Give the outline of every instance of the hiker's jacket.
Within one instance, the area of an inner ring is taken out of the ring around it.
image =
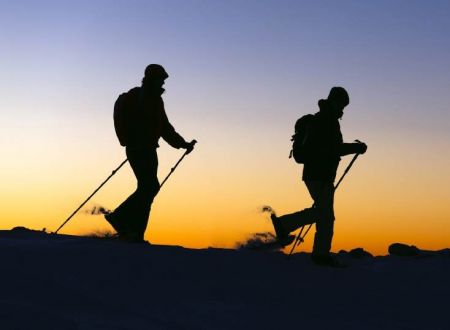
[[[130,117],[129,128],[129,141],[126,146],[129,148],[157,148],[159,138],[161,137],[174,148],[180,148],[186,146],[186,141],[178,134],[170,123],[166,114],[163,100],[161,96],[164,91],[162,88],[157,90],[146,87],[137,87],[132,89],[134,96],[135,103],[132,108],[132,113]]]
[[[340,153],[343,140],[338,119],[332,116],[326,99],[319,101],[320,111],[314,115],[308,127],[308,134],[305,146],[308,155],[307,159],[304,163],[303,174],[303,180],[320,181],[334,181],[340,160]]]

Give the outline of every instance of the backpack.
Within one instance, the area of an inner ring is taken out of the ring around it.
[[[121,146],[126,146],[129,141],[129,135],[131,120],[131,116],[133,109],[137,106],[137,102],[140,90],[141,88],[137,87],[132,89],[125,93],[120,94],[115,102],[114,107],[114,111],[113,115],[115,131]]]
[[[305,160],[307,160],[307,150],[306,145],[307,147],[308,136],[310,125],[315,115],[309,114],[303,116],[296,121],[295,128],[295,133],[290,140],[293,141],[292,147],[289,158],[293,157],[296,162],[300,164],[304,164]]]

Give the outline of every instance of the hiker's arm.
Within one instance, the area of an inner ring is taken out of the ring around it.
[[[340,156],[344,156],[346,155],[360,153],[358,154],[363,154],[367,150],[367,146],[363,143],[362,143],[356,142],[358,143],[342,143],[339,148],[339,152]]]
[[[186,142],[184,138],[178,133],[176,131],[172,125],[171,125],[165,112],[164,110],[163,113],[163,123],[162,132],[161,136],[168,144],[177,149],[182,148],[189,148],[190,144]]]
[[[162,137],[168,144],[177,149],[186,147],[187,143],[181,135],[175,131],[174,127],[173,127],[168,121],[164,124],[162,132]]]

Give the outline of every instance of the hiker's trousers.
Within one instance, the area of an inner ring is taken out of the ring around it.
[[[143,239],[147,225],[151,207],[153,200],[159,190],[160,185],[157,177],[158,159],[156,149],[153,148],[137,149],[126,148],[126,153],[128,160],[137,180],[137,188],[134,193],[129,196],[114,212],[121,220],[125,222],[125,227],[127,228],[127,232],[138,239]]]
[[[323,181],[316,181],[306,180],[305,183],[310,194],[314,202],[314,206],[295,213],[284,215],[279,217],[283,224],[283,228],[289,232],[291,232],[305,225],[316,223],[316,232],[314,240],[313,254],[320,255],[327,255],[331,249],[335,216],[334,215],[334,187],[333,182]]]

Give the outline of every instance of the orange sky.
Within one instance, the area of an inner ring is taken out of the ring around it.
[[[253,233],[273,230],[266,214],[260,214],[259,209],[264,204],[272,205],[279,214],[295,211],[311,205],[311,200],[300,178],[301,167],[286,157],[290,146],[284,135],[273,139],[268,136],[255,140],[247,141],[237,146],[224,144],[222,149],[217,149],[215,144],[200,138],[197,149],[184,160],[155,200],[149,227],[145,237],[155,244],[171,244],[192,247],[232,247]],[[336,194],[336,223],[333,251],[362,247],[376,254],[385,254],[390,243],[399,241],[429,249],[448,247],[450,206],[446,201],[449,189],[444,178],[438,173],[444,173],[448,160],[435,166],[433,171],[425,172],[422,163],[406,148],[393,159],[380,160],[378,155],[389,153],[389,145],[379,145],[375,142],[369,143],[369,151],[358,159]],[[8,207],[2,207],[2,227],[9,228],[18,225],[39,229],[55,230],[59,225],[122,160],[119,146],[115,152],[115,161],[111,158],[103,159],[101,151],[96,159],[91,155],[92,162],[86,162],[74,155],[67,154],[66,166],[59,169],[40,167],[38,162],[36,167],[30,166],[26,176],[22,177],[15,172],[5,179],[10,187],[2,197]],[[99,204],[112,209],[132,192],[135,184],[131,170],[126,165],[92,200],[85,209]],[[67,233],[85,234],[110,229],[101,216],[91,216],[82,211],[61,231]],[[163,144],[160,150],[160,178],[164,177],[182,153]],[[415,144],[414,150],[421,152],[422,157],[432,157],[431,151],[427,154],[424,147]],[[259,148],[259,144],[269,145],[271,139],[275,145],[271,153]],[[310,250],[313,236],[312,232],[301,249]],[[342,160],[341,172],[351,158],[347,157]]]

